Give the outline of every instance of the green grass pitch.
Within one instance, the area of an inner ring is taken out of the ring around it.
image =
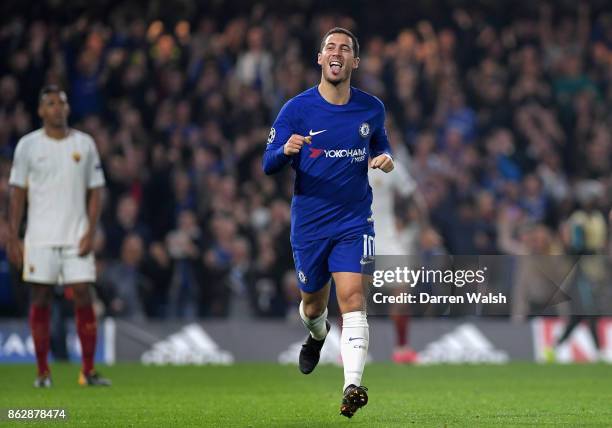
[[[210,426],[215,427],[401,427],[550,426],[612,426],[612,365],[543,365],[517,363],[501,366],[446,366],[410,367],[379,363],[367,366],[363,383],[369,387],[370,403],[349,420],[339,415],[341,395],[342,371],[338,367],[320,366],[309,376],[301,375],[296,367],[267,364],[242,364],[226,367],[145,367],[133,363],[101,368],[101,372],[115,382],[111,388],[81,388],[76,383],[78,366],[53,364],[54,387],[45,391],[32,388],[34,367],[25,365],[0,365],[0,406],[5,414],[7,408],[66,408],[70,417],[64,422],[13,422],[0,419],[0,426],[29,426],[156,427]]]

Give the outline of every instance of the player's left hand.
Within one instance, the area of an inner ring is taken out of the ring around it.
[[[86,232],[84,236],[81,239],[79,243],[79,250],[78,254],[80,258],[90,253],[93,249],[94,233],[92,232]]]
[[[391,157],[385,154],[383,154],[371,159],[370,167],[373,169],[381,169],[383,172],[388,173],[394,169],[394,163]]]

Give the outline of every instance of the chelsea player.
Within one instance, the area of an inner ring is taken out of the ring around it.
[[[310,374],[318,363],[322,346],[330,327],[327,308],[330,291],[330,277],[334,280],[343,322],[341,341],[341,352],[344,369],[344,382],[341,414],[349,418],[368,401],[367,389],[360,384],[368,350],[369,334],[362,281],[362,267],[374,253],[374,232],[371,208],[372,192],[368,182],[368,165],[389,173],[394,166],[384,125],[385,110],[381,100],[350,85],[351,74],[359,65],[359,45],[355,36],[347,29],[335,27],[323,36],[317,61],[322,70],[320,83],[288,101],[281,110],[271,129],[263,159],[263,168],[266,174],[276,173],[289,162],[296,172],[291,223],[291,241],[302,301],[299,310],[304,325],[310,332],[300,352],[299,367],[303,374]]]

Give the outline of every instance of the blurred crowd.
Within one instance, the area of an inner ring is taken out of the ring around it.
[[[289,238],[292,171],[265,177],[261,167],[261,157],[271,123],[286,100],[318,82],[316,55],[321,35],[336,24],[355,30],[362,46],[361,62],[353,84],[381,98],[387,107],[388,131],[397,161],[406,164],[427,204],[428,218],[423,218],[411,203],[398,205],[398,234],[410,235],[417,252],[456,254],[551,254],[557,251],[599,253],[607,252],[608,212],[612,204],[612,7],[574,3],[562,11],[545,4],[516,3],[526,11],[494,20],[476,8],[448,7],[439,20],[424,19],[380,33],[363,32],[366,23],[349,15],[311,7],[307,13],[278,12],[262,5],[245,7],[223,20],[201,11],[179,18],[151,17],[129,5],[110,7],[98,15],[82,13],[66,24],[20,14],[0,20],[0,248],[6,240],[7,184],[13,150],[19,138],[41,125],[36,114],[39,89],[47,82],[66,87],[71,105],[71,125],[92,135],[97,143],[107,180],[103,214],[95,245],[99,273],[98,294],[106,313],[129,318],[283,317],[298,298]],[[0,249],[0,315],[20,315],[23,291]]]

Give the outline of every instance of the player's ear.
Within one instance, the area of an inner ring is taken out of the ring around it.
[[[43,119],[43,116],[42,103],[39,103],[38,107],[37,112],[38,115],[41,120]]]
[[[357,69],[359,65],[360,59],[359,57],[355,57],[357,58],[353,58],[353,69]]]
[[[320,51],[317,56],[317,61],[318,65],[322,65],[322,54]]]

